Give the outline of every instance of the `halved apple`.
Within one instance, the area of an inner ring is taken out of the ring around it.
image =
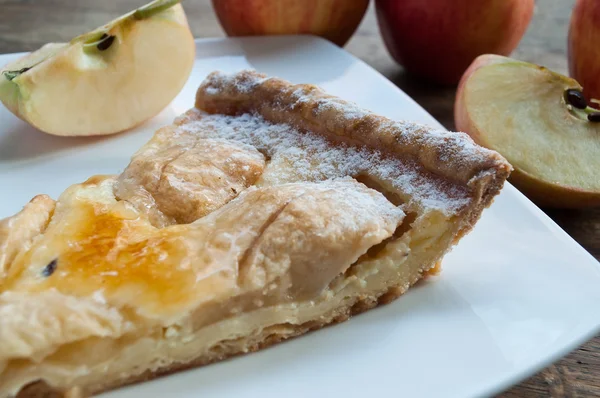
[[[141,123],[159,113],[180,91],[191,73],[195,55],[194,41],[183,9],[177,0],[156,0],[148,5],[124,15],[101,27],[75,38],[69,43],[52,43],[2,68],[0,72],[0,99],[11,112],[40,130],[54,135],[73,136],[103,135],[121,132]]]
[[[588,106],[582,94],[582,87],[574,80],[540,66],[496,55],[484,55],[477,58],[465,73],[459,85],[455,105],[455,121],[457,129],[468,133],[478,144],[500,152],[515,168],[510,180],[532,200],[543,206],[562,207],[582,207],[600,205],[600,134],[599,111]]]

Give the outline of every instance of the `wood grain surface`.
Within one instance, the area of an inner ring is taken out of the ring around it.
[[[0,53],[27,51],[35,49],[49,41],[65,41],[145,3],[145,0],[121,0],[117,2],[96,0],[0,0]],[[402,68],[395,64],[388,54],[380,37],[372,4],[359,29],[346,47],[348,51],[367,62],[410,95],[430,113],[449,129],[454,129],[453,116],[454,89],[439,87],[417,80],[403,72]],[[522,397],[600,397],[600,335],[574,352],[527,380],[500,395],[505,398]],[[574,0],[537,0],[534,18],[523,40],[513,56],[520,59],[541,64],[566,74],[566,38],[570,15]],[[596,258],[600,260],[600,209],[584,210],[546,210],[547,214],[553,219]],[[224,36],[208,0],[186,0],[184,4],[195,38]]]

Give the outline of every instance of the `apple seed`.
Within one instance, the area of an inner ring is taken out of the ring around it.
[[[597,112],[593,113],[589,113],[587,117],[590,122],[600,122],[600,112]]]
[[[569,89],[565,91],[565,101],[576,108],[581,109],[586,109],[587,105],[587,102],[582,92],[576,89]]]
[[[116,36],[104,34],[101,38],[99,42],[96,46],[98,50],[103,51],[107,50],[113,44],[115,37]]]

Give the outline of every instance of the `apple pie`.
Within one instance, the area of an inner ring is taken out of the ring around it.
[[[0,396],[30,397],[46,393],[91,395],[117,387],[254,351],[336,322],[395,299],[422,278],[438,272],[442,256],[470,230],[501,189],[512,168],[498,153],[477,146],[466,134],[440,131],[410,122],[388,120],[308,85],[296,85],[249,70],[233,74],[211,73],[198,89],[195,107],[161,129],[133,157],[121,175],[96,176],[68,188],[56,201],[44,195],[35,196],[19,213],[0,222]]]

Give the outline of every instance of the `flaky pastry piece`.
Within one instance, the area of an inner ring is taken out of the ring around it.
[[[443,255],[470,229],[501,189],[512,168],[499,154],[477,146],[465,134],[444,132],[408,122],[393,121],[370,113],[310,85],[297,85],[248,70],[230,75],[216,72],[208,76],[197,92],[195,107],[161,130],[133,156],[127,168],[117,176],[96,176],[70,187],[55,201],[46,196],[37,196],[18,214],[0,222],[0,396],[30,397],[50,392],[93,394],[183,369],[250,352],[338,321],[397,298],[420,279],[437,272]]]

